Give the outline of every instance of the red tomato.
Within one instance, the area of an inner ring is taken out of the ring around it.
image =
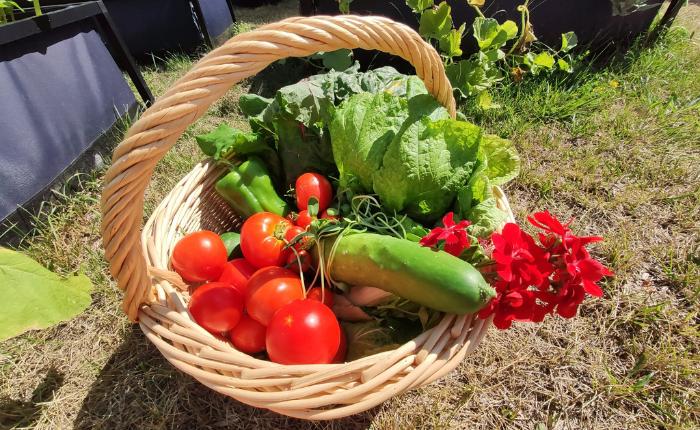
[[[207,330],[213,333],[219,333],[228,331],[234,328],[238,323],[243,313],[244,297],[236,288],[229,284],[218,282],[211,282],[198,287],[191,296],[188,307],[191,315],[198,324]]]
[[[245,296],[247,289],[247,283],[249,278],[255,273],[256,269],[248,262],[242,258],[238,258],[230,261],[225,264],[221,275],[217,281],[230,284],[237,288],[241,293],[241,294]]]
[[[340,344],[337,352],[333,359],[332,363],[344,363],[346,358],[347,350],[347,339],[344,331],[341,326],[340,333]]]
[[[320,218],[322,219],[326,219],[336,221],[338,220],[338,217],[336,215],[332,215],[328,214],[328,210],[324,210],[322,213]]]
[[[333,197],[332,187],[329,181],[322,175],[315,173],[305,173],[297,178],[295,187],[296,193],[297,207],[301,210],[306,210],[308,206],[308,200],[313,197],[318,201],[319,207],[319,213],[328,208]]]
[[[333,294],[327,287],[322,291],[321,287],[312,287],[307,293],[307,299],[313,300],[321,302],[330,308],[332,308],[334,301]]]
[[[308,271],[311,267],[312,259],[310,254],[306,250],[302,250],[298,252],[299,261],[297,260],[297,255],[293,253],[289,256],[285,268],[297,272],[299,267],[299,262],[301,263],[301,271],[304,272]]]
[[[296,225],[306,230],[311,223],[311,222],[317,218],[315,217],[311,217],[306,209],[299,212],[299,213],[296,220]]]
[[[266,327],[251,318],[248,315],[244,315],[240,321],[230,332],[230,337],[233,344],[239,351],[249,354],[253,354],[263,351],[265,347]]]
[[[241,231],[241,241],[240,246],[245,259],[257,268],[261,268],[269,266],[280,266],[286,263],[288,255],[291,251],[285,248],[284,235],[286,230],[293,225],[289,220],[278,215],[266,212],[261,212],[253,215],[246,220],[243,225]]]
[[[316,301],[310,300],[296,300],[279,309],[275,314],[268,327],[266,337],[266,347],[271,361],[283,364],[322,364],[331,363],[339,348],[340,342],[340,326],[333,312],[326,306]]]
[[[218,235],[210,231],[198,231],[185,236],[176,243],[171,258],[171,264],[174,270],[187,282],[198,282],[213,281],[217,280],[221,273],[228,256],[224,243]]]
[[[286,269],[280,267],[272,266],[258,270],[249,280],[247,285],[246,308],[249,316],[266,327],[272,318],[274,313],[283,306],[293,301],[304,297],[304,293],[302,284],[298,274]]]
[[[305,229],[301,227],[297,226],[291,226],[285,233],[285,240],[289,243],[293,241],[298,235],[305,233]],[[310,239],[309,237],[305,237],[294,244],[294,248],[300,251],[308,248],[309,243]]]

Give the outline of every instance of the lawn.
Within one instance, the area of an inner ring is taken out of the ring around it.
[[[551,318],[538,325],[520,324],[508,331],[492,330],[476,351],[454,372],[434,384],[396,398],[364,414],[329,423],[309,423],[251,408],[215,393],[173,368],[120,311],[121,293],[109,275],[101,247],[99,200],[104,170],[81,176],[36,218],[36,228],[21,241],[21,249],[55,271],[65,274],[82,269],[96,285],[92,306],[78,318],[49,330],[31,332],[0,344],[0,427],[144,429],[167,428],[426,428],[613,429],[700,428],[700,337],[698,332],[700,284],[700,52],[697,33],[700,7],[691,2],[670,32],[653,46],[639,48],[599,70],[582,70],[570,79],[532,81],[498,90],[494,99],[504,107],[486,113],[464,112],[491,132],[514,140],[524,161],[521,175],[506,190],[517,218],[546,207],[564,219],[575,216],[574,231],[603,235],[607,239],[593,250],[617,275],[604,285],[605,297],[585,302],[575,320]],[[193,138],[223,122],[246,126],[237,108],[237,97],[262,81],[250,81],[233,89],[183,135],[180,144],[161,161],[147,195],[146,214],[201,157]],[[175,56],[147,69],[144,76],[155,94],[160,94],[193,64],[193,59]],[[241,32],[263,22],[295,14],[296,3],[289,0],[276,7],[239,11]]]

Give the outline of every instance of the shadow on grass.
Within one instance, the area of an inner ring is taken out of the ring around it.
[[[100,372],[84,400],[74,424],[75,429],[107,428],[112,429],[153,428],[184,429],[233,428],[276,429],[306,429],[335,428],[344,429],[367,428],[375,412],[369,412],[333,422],[309,422],[290,418],[268,411],[250,407],[213,391],[173,367],[145,337],[135,324],[123,342]]]
[[[48,371],[42,382],[36,388],[33,392],[30,401],[17,400],[8,398],[0,398],[0,429],[7,429],[21,427],[32,427],[41,415],[42,403],[53,401],[54,393],[63,385],[64,379],[64,375],[52,367]]]

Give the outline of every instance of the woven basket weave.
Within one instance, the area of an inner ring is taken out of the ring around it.
[[[455,101],[440,58],[433,48],[406,26],[381,17],[337,16],[318,16],[309,18],[291,18],[238,35],[207,55],[150,107],[130,129],[125,139],[115,150],[102,197],[102,235],[111,272],[124,292],[123,311],[134,320],[170,363],[212,389],[250,405],[305,419],[334,419],[365,411],[398,394],[436,380],[453,369],[479,344],[491,322],[468,315],[445,315],[438,325],[395,350],[380,353],[344,364],[282,365],[257,359],[235,350],[232,345],[216,338],[195,323],[187,312],[188,290],[178,276],[169,271],[168,261],[174,244],[184,233],[204,229],[222,232],[238,229],[243,220],[216,194],[212,185],[224,172],[211,161],[202,162],[183,178],[156,209],[142,229],[144,193],[156,164],[175,143],[186,128],[204,114],[210,105],[236,83],[260,71],[272,62],[285,57],[304,57],[320,51],[328,52],[343,48],[377,50],[400,56],[411,63],[431,94],[455,116]],[[512,216],[506,197],[499,188],[493,188],[500,208]]]

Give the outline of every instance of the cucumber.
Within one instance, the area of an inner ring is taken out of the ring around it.
[[[333,242],[338,241],[329,270],[333,280],[343,282],[351,285],[376,287],[435,310],[457,314],[471,313],[480,310],[495,296],[495,291],[485,280],[478,270],[466,262],[443,251],[435,251],[410,241],[389,236],[367,233],[347,234],[340,238],[325,239],[324,244],[325,261],[329,261]]]

